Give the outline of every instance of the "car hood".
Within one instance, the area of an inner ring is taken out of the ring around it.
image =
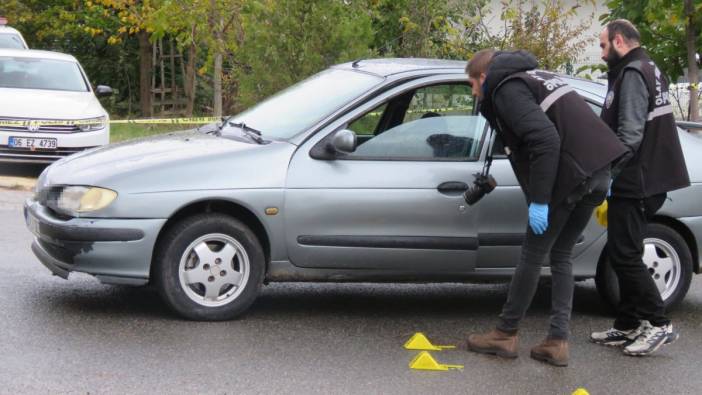
[[[22,89],[0,88],[0,117],[46,119],[78,119],[94,117],[105,115],[105,112],[97,99],[92,92],[74,92],[50,90]]]
[[[190,131],[184,131],[108,145],[79,153],[58,161],[49,167],[40,178],[38,187],[43,188],[50,185],[88,185],[109,188],[122,193],[139,193],[196,190],[247,188],[278,188],[283,186],[288,163],[296,146],[283,142],[272,142],[262,145]]]

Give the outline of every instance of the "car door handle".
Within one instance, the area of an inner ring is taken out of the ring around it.
[[[465,182],[451,181],[449,182],[445,182],[440,184],[437,188],[440,193],[454,195],[459,194],[464,192],[468,189],[468,185]]]

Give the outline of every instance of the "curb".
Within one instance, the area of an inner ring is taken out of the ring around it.
[[[12,190],[31,191],[33,190],[37,180],[35,178],[25,177],[0,176],[0,188]]]

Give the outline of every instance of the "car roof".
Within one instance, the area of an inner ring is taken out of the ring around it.
[[[71,55],[66,54],[57,52],[49,51],[38,50],[24,49],[0,49],[0,56],[11,57],[19,57],[39,59],[61,60],[65,61],[76,62],[78,61]]]
[[[457,72],[464,72],[467,62],[463,61],[434,59],[412,58],[381,58],[377,59],[361,59],[351,62],[340,64],[334,68],[349,69],[371,73],[383,77],[404,73],[416,73],[423,74],[427,73],[446,72],[452,73]]]
[[[434,59],[414,58],[380,58],[378,59],[362,59],[333,66],[336,68],[366,72],[383,77],[406,73],[419,74],[464,73],[468,61]],[[578,90],[584,91],[602,97],[606,95],[606,86],[600,82],[576,77],[564,74],[547,71],[543,72],[559,77]]]
[[[17,30],[9,26],[4,25],[0,25],[0,33],[12,33],[20,35],[22,34]]]

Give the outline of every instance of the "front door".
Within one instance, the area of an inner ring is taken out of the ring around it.
[[[347,269],[375,269],[426,273],[468,272],[473,270],[478,245],[475,209],[465,204],[462,194],[482,167],[480,159],[485,125],[483,118],[474,115],[471,90],[464,76],[447,76],[442,80],[436,77],[410,83],[387,93],[319,133],[300,147],[291,161],[285,198],[286,242],[292,263],[301,267]],[[310,152],[325,136],[344,128],[352,130],[359,136],[359,144],[355,152],[329,160],[314,159]]]

